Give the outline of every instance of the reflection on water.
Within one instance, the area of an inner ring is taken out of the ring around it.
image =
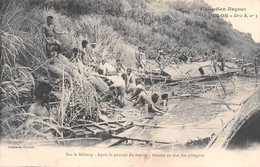
[[[232,119],[234,115],[234,111],[238,111],[240,105],[243,101],[246,98],[253,92],[255,91],[258,85],[256,79],[248,78],[237,78],[227,79],[222,81],[226,92],[225,94],[222,87],[218,81],[207,83],[198,83],[201,84],[205,84],[213,86],[217,86],[211,91],[198,95],[201,97],[188,97],[184,99],[171,99],[168,103],[177,104],[175,108],[174,108],[169,111],[164,116],[160,116],[156,117],[154,123],[164,128],[146,128],[140,138],[145,139],[159,141],[166,141],[174,143],[186,143],[187,141],[200,139],[204,138],[209,137],[214,133],[216,134],[226,123]]]

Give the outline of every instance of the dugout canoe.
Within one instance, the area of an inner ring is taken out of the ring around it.
[[[240,109],[235,115],[234,119],[233,119],[223,127],[223,129],[214,137],[213,137],[209,143],[206,148],[213,148],[236,149],[242,149],[254,146],[256,144],[260,145],[260,89],[258,88],[257,90],[246,99],[245,99],[240,108]]]
[[[149,68],[154,70],[147,71],[146,74],[139,74],[139,77],[143,79],[145,83],[149,85],[159,83],[169,83],[172,85],[178,84],[178,83],[183,81],[192,82],[198,81],[199,82],[206,81],[210,81],[218,79],[219,77],[224,78],[226,78],[232,76],[236,73],[240,71],[236,64],[228,62],[227,62],[223,72],[220,68],[220,66],[217,66],[217,71],[215,74],[214,70],[209,61],[205,62],[196,62],[188,64],[169,65],[164,68],[165,69],[160,69],[155,67]]]

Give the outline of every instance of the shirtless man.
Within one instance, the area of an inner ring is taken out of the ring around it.
[[[116,71],[114,67],[105,60],[102,60],[102,64],[103,74],[109,76],[117,74],[116,73]]]
[[[137,69],[141,69],[140,68],[145,71],[146,61],[146,57],[144,51],[144,49],[143,48],[139,46],[138,49],[139,50],[135,52],[136,64]]]
[[[157,101],[158,103],[159,95],[156,93],[152,94],[151,97],[151,98],[142,90],[140,90],[140,93],[139,93],[137,98],[133,105],[134,106],[138,105],[140,106],[142,110],[146,111],[150,114],[155,114],[157,113],[164,114],[162,109],[160,107],[156,106]]]
[[[157,93],[155,93],[151,95],[151,99],[152,103],[151,101],[148,105],[148,113],[153,114],[157,113],[164,114],[163,112],[163,109],[157,106],[156,103],[158,102],[159,96]],[[166,111],[166,107],[164,110],[165,111]]]
[[[40,82],[36,87],[34,92],[36,99],[35,103],[32,104],[29,109],[29,113],[32,113],[38,116],[42,116],[49,117],[50,115],[50,114],[45,105],[48,103],[49,97],[49,93],[51,92],[52,88],[53,87],[49,84],[45,82]]]
[[[127,68],[126,72],[127,70],[127,78],[126,89],[126,93],[129,94],[130,92],[132,95],[136,87],[134,74],[132,73],[132,69],[131,68]]]
[[[60,51],[60,47],[61,43],[57,40],[54,38],[56,34],[66,34],[63,32],[57,32],[54,25],[53,24],[53,16],[48,16],[47,19],[47,24],[43,26],[42,30],[43,32],[43,36],[47,43],[46,48],[48,52],[50,51],[53,46],[57,46],[57,49],[59,53]]]
[[[116,80],[114,80],[112,85],[110,86],[110,90],[112,90],[114,92],[115,96],[114,101],[117,103],[119,103],[119,106],[122,107],[124,106],[125,92],[125,88],[127,80],[127,75],[125,74],[121,74],[121,76],[118,76]]]
[[[158,55],[155,59],[155,60],[159,65],[159,67],[161,70],[165,68],[165,61],[164,57],[163,50],[159,50],[161,51],[158,51]]]
[[[148,95],[142,90],[143,89],[138,87],[137,90],[138,94],[136,100],[133,105],[134,106],[140,105],[138,106],[140,106],[142,110],[146,110],[148,109],[149,99]]]
[[[92,48],[89,48],[88,46],[89,44],[87,40],[82,40],[82,50],[83,54],[82,56],[83,64],[85,65],[89,65],[91,63],[95,62],[92,56],[93,56]]]
[[[124,68],[122,63],[120,59],[117,59],[116,62],[116,71],[118,74],[122,74],[125,70],[125,68]]]
[[[220,65],[218,65],[221,71],[224,71],[225,69],[225,57],[220,53],[219,53],[217,61],[220,62]]]
[[[211,59],[214,70],[215,73],[217,73],[217,55],[215,50],[212,50],[212,55]]]

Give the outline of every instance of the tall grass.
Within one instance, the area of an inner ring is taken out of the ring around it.
[[[99,108],[99,98],[94,87],[90,84],[86,78],[76,75],[78,67],[68,62],[64,62],[60,59],[53,58],[52,61],[55,65],[50,65],[46,56],[45,43],[41,31],[42,25],[46,23],[46,17],[51,14],[54,18],[54,23],[57,29],[61,31],[65,31],[67,35],[57,36],[57,39],[61,41],[62,45],[62,54],[66,56],[71,53],[72,48],[81,46],[81,41],[85,39],[92,43],[97,43],[93,53],[99,58],[104,58],[113,62],[118,58],[130,66],[134,64],[134,47],[128,44],[125,44],[123,38],[110,27],[102,23],[102,19],[98,16],[83,16],[77,19],[68,17],[57,13],[53,10],[43,10],[44,3],[37,6],[27,4],[22,1],[12,1],[4,0],[3,2],[6,8],[1,7],[1,13],[2,23],[0,29],[1,37],[1,80],[0,91],[1,101],[0,105],[1,133],[1,137],[18,139],[16,138],[32,139],[41,138],[49,140],[56,140],[55,138],[73,135],[73,131],[67,127],[77,123],[77,119],[85,117],[97,118],[100,113]],[[40,117],[30,115],[30,121],[28,121],[28,108],[35,100],[33,96],[34,84],[39,81],[49,82],[53,86],[53,90],[51,94],[51,100],[50,109],[53,120],[43,119]]]
[[[122,14],[124,10],[124,7],[121,0],[60,0],[56,1],[38,0],[28,0],[28,1],[32,6],[36,6],[43,5],[42,7],[46,9],[47,8],[54,8],[60,12],[60,13],[68,15],[75,15],[94,14],[107,14],[115,16],[118,16]]]
[[[97,15],[102,17],[102,22],[104,21],[109,26],[113,26],[116,32],[124,37],[124,40],[133,45],[139,45],[140,43],[150,50],[146,53],[152,56],[149,57],[155,57],[154,53],[163,47],[166,52],[175,53],[178,47],[186,47],[190,49],[190,52],[195,49],[197,54],[203,54],[217,48],[224,53],[230,53],[230,47],[233,50],[231,54],[225,54],[224,56],[228,57],[228,55],[234,57],[240,53],[240,52],[248,58],[258,50],[259,46],[253,41],[251,35],[242,34],[232,29],[232,25],[220,18],[212,17],[212,10],[201,10],[201,8],[206,8],[211,7],[202,0],[186,1],[179,0],[175,1],[136,0],[62,0],[50,2],[45,1],[29,0],[30,4],[33,6],[41,4],[44,1],[46,6],[51,6],[62,13],[76,18],[82,15]],[[132,22],[139,23],[138,30],[128,26],[136,27]],[[170,45],[167,46],[167,43],[174,43],[174,48]],[[109,22],[112,20],[116,20],[111,23]]]
[[[2,54],[1,59],[1,65],[8,64],[9,66],[13,66],[17,63],[15,62],[19,60],[19,64],[24,65],[31,67],[37,63],[38,63],[45,57],[43,43],[41,40],[38,28],[39,28],[39,9],[36,7],[29,12],[26,9],[26,4],[20,1],[16,1],[12,0],[12,1],[3,0],[2,2],[1,11],[0,15],[2,19],[2,22],[0,28],[0,32],[2,37],[1,40],[2,44],[1,45]]]
[[[33,137],[32,133],[32,129],[20,128],[18,127],[22,127],[26,119],[29,106],[33,103],[34,99],[32,94],[35,83],[35,78],[44,78],[51,81],[52,80],[45,75],[41,75],[42,67],[38,72],[33,70],[43,63],[47,58],[45,52],[45,44],[42,37],[41,31],[41,27],[45,20],[45,16],[40,8],[41,7],[28,8],[28,5],[22,1],[11,1],[3,0],[2,3],[0,12],[1,22],[0,30],[1,36],[1,49],[0,90],[0,95],[1,99],[0,106],[1,137],[16,138],[24,138],[24,135],[19,130],[24,129],[26,134],[27,134],[25,138]],[[43,124],[43,120],[40,121],[36,116],[31,123],[31,127],[35,127],[35,122],[38,124]],[[47,137],[42,128],[38,133],[38,135]],[[71,47],[71,42],[64,37],[64,43]],[[34,71],[34,76],[32,75],[31,71]],[[47,127],[51,127],[48,123]],[[71,48],[67,48],[68,51]]]
[[[1,135],[13,138],[27,138],[36,136],[50,139],[52,135],[47,134],[51,128],[56,137],[64,135],[67,127],[76,122],[75,120],[83,115],[99,115],[99,98],[91,84],[87,81],[69,72],[68,69],[77,69],[77,65],[71,65],[63,69],[61,61],[56,60],[58,66],[51,66],[46,55],[45,44],[42,33],[42,25],[46,23],[46,17],[50,15],[54,16],[54,23],[59,30],[67,33],[56,37],[62,44],[61,51],[64,56],[71,54],[72,48],[81,46],[81,42],[84,38],[91,43],[96,43],[96,47],[93,51],[94,55],[99,59],[103,58],[115,63],[115,59],[119,58],[127,66],[135,66],[134,53],[138,46],[145,47],[147,55],[153,59],[156,55],[159,48],[170,54],[178,53],[188,55],[194,54],[198,55],[216,48],[228,54],[244,54],[249,57],[258,47],[252,40],[251,36],[233,30],[231,25],[220,19],[212,18],[210,13],[198,11],[199,7],[208,7],[205,3],[198,1],[188,3],[181,1],[174,1],[160,2],[152,0],[141,1],[137,0],[63,0],[49,2],[45,0],[29,0],[25,1],[15,0],[1,0],[0,15],[1,20],[0,31],[1,42],[0,49],[1,53],[0,64],[0,93]],[[32,94],[35,84],[39,81],[47,81],[53,86],[51,111],[56,121],[43,122],[36,116],[31,122],[31,126],[42,126],[42,130],[33,132],[23,127],[23,133],[18,132],[18,127],[21,127],[28,116],[28,108],[35,100]],[[64,115],[59,114],[62,109]]]
[[[80,43],[82,39],[86,39],[91,43],[96,43],[96,47],[94,50],[95,56],[96,54],[97,59],[105,59],[114,63],[116,59],[121,59],[121,61],[125,63],[128,66],[133,66],[134,64],[134,47],[130,45],[125,43],[124,40],[121,35],[120,35],[116,32],[109,26],[108,26],[102,22],[102,18],[99,16],[90,16],[84,15],[74,22],[75,24],[75,34],[77,34],[77,42]]]

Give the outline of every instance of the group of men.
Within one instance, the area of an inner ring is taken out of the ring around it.
[[[74,64],[77,69],[74,73],[76,72],[78,76],[85,77],[95,88],[100,97],[100,100],[104,102],[106,101],[110,103],[107,104],[116,105],[120,107],[125,107],[125,99],[126,95],[128,96],[127,100],[131,101],[134,100],[133,105],[135,106],[139,105],[143,107],[152,112],[159,112],[163,110],[158,107],[154,107],[159,98],[159,95],[155,93],[150,98],[145,92],[144,85],[140,79],[136,78],[131,68],[125,68],[122,63],[120,59],[116,59],[115,66],[111,65],[108,61],[103,58],[101,60],[97,58],[93,51],[97,45],[89,43],[87,40],[82,40],[81,44],[81,48],[72,48],[72,54],[66,56],[69,62]],[[46,44],[47,56],[50,58],[55,56],[59,54],[61,44],[55,37],[56,34],[65,34],[55,30],[53,23],[53,17],[48,15],[47,20],[47,25],[43,25],[43,34]],[[137,71],[139,68],[139,72],[145,71],[146,61],[146,57],[144,52],[144,48],[138,46],[138,50],[135,54]]]

